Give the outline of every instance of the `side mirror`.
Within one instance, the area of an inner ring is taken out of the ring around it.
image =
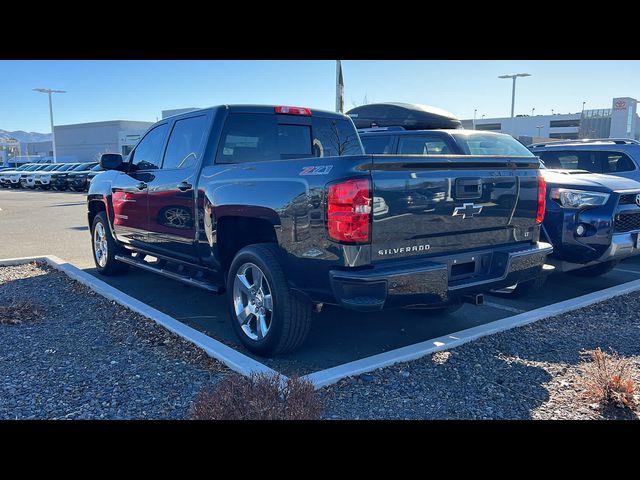
[[[106,153],[101,155],[100,162],[100,166],[105,170],[116,170],[120,168],[123,163],[123,158],[121,154],[113,153]]]

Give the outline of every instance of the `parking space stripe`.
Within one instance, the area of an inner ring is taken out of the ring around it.
[[[526,311],[526,310],[519,309],[514,307],[497,303],[484,301],[482,305],[488,306],[492,308],[500,309],[512,312],[513,313],[522,313]]]
[[[436,352],[453,348],[485,336],[522,326],[547,318],[571,311],[621,295],[640,290],[640,279],[567,300],[482,325],[386,352],[306,375],[301,378],[311,381],[318,388],[333,384],[344,378],[361,374],[399,363],[414,360]]]
[[[631,270],[627,269],[619,268],[614,268],[613,271],[623,272],[626,273],[630,273],[640,275],[640,271]]]

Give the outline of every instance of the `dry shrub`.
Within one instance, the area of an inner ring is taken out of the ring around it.
[[[23,302],[15,302],[8,305],[0,305],[0,324],[7,325],[17,325],[27,321],[38,319],[40,317],[40,313],[34,306],[27,302],[21,301]]]
[[[612,404],[624,408],[632,409],[638,404],[634,396],[636,388],[632,376],[634,366],[631,360],[621,356],[615,352],[608,354],[599,349],[583,352],[589,355],[591,361],[583,365],[583,380],[585,384],[585,394],[594,401],[601,404]]]
[[[196,397],[187,415],[189,419],[204,420],[310,420],[319,419],[322,413],[322,402],[311,382],[295,377],[291,377],[284,381],[281,375],[253,374],[249,377],[232,374],[223,379],[215,388],[202,390]]]

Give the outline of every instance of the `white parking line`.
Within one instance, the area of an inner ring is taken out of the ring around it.
[[[154,321],[162,326],[201,348],[210,356],[218,360],[234,371],[247,376],[254,372],[265,373],[274,375],[278,373],[265,365],[206,335],[186,325],[174,318],[126,294],[97,278],[83,271],[71,264],[54,256],[37,256],[0,260],[0,266],[18,265],[40,260],[45,261],[52,267],[63,272],[71,278],[85,285],[99,294]],[[282,381],[287,380],[283,375]]]
[[[529,324],[550,317],[571,311],[621,295],[640,290],[640,279],[536,309],[465,330],[386,352],[306,375],[302,378],[313,382],[317,389],[335,383],[344,378],[357,375],[399,363],[414,360],[436,352],[456,347],[482,337]]]
[[[613,271],[623,272],[626,273],[630,273],[640,275],[640,271],[631,270],[627,269],[619,268],[614,268]]]
[[[527,310],[524,310],[513,307],[506,305],[501,304],[492,302],[489,302],[485,300],[482,304],[493,308],[500,309],[508,311],[515,313],[522,313],[526,311]]]

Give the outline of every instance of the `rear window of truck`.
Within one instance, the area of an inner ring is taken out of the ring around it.
[[[364,154],[357,132],[349,120],[319,117],[311,117],[311,124],[297,124],[293,116],[290,123],[278,119],[277,115],[263,114],[230,114],[227,120],[217,154],[216,163],[243,163],[274,160],[301,158],[351,155]]]

